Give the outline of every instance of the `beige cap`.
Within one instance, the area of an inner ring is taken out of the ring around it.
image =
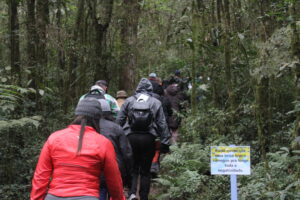
[[[117,92],[117,94],[116,98],[127,98],[128,96],[126,92],[127,91],[121,90]]]

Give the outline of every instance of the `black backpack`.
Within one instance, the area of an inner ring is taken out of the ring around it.
[[[95,89],[95,90],[88,91],[90,92],[86,94],[84,98],[91,97],[98,99],[105,99],[105,98],[104,94],[99,91],[100,90]]]
[[[152,125],[154,119],[153,114],[151,111],[150,97],[146,95],[142,94],[143,95],[147,97],[145,101],[145,99],[137,98],[135,95],[136,100],[132,105],[132,106],[130,109],[128,117],[130,127],[133,132],[145,132],[149,130]]]

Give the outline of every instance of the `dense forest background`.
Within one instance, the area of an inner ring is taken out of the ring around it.
[[[114,95],[117,90],[124,89],[130,93],[135,89],[138,80],[153,71],[163,78],[168,78],[176,69],[180,69],[184,77],[189,77],[193,87],[188,92],[191,99],[190,107],[178,114],[183,118],[180,134],[180,144],[172,146],[172,153],[163,158],[161,176],[155,181],[158,186],[151,199],[173,200],[194,199],[229,199],[229,176],[210,176],[209,146],[214,145],[251,145],[252,174],[248,176],[238,176],[240,199],[300,199],[300,29],[300,2],[296,0],[43,0],[1,0],[0,5],[0,181],[0,198],[6,200],[29,199],[32,176],[41,147],[51,132],[64,127],[72,120],[74,108],[80,96],[86,92],[95,80],[106,79],[110,84],[109,93]]]

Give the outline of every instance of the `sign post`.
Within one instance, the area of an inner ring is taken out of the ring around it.
[[[231,187],[231,200],[235,200],[239,199],[237,197],[237,175],[230,175]]]
[[[236,200],[238,199],[237,190],[237,175],[250,175],[250,146],[211,146],[211,174],[214,175],[230,175],[231,185],[231,200]]]

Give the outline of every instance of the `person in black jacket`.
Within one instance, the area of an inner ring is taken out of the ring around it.
[[[164,90],[162,86],[159,81],[159,79],[155,73],[150,73],[149,76],[148,80],[150,81],[153,88],[153,97],[157,98],[162,104],[163,109],[166,121],[169,127],[170,118],[172,117],[173,111],[171,105],[171,101],[170,103],[169,99],[164,96]],[[160,142],[158,141],[156,141],[156,149],[154,157],[152,161],[152,163],[150,171],[154,178],[156,177],[159,171],[160,165],[159,158],[160,160]]]
[[[109,103],[104,99],[100,99],[102,112],[102,116],[99,123],[100,129],[100,133],[110,140],[114,147],[119,168],[122,177],[123,185],[126,186],[130,186],[131,179],[132,159],[132,150],[129,142],[122,128],[118,124],[114,122],[114,118]],[[106,192],[105,177],[101,177],[100,200],[105,200],[107,195]]]
[[[175,143],[177,142],[178,136],[178,129],[180,125],[181,121],[180,117],[176,115],[176,112],[179,112],[182,110],[182,104],[185,100],[186,99],[183,93],[177,84],[172,84],[168,86],[165,91],[165,97],[170,101],[172,109],[175,113],[170,117],[168,123],[172,136],[172,142]]]
[[[152,96],[153,89],[151,84],[149,80],[143,77],[137,87],[135,95],[127,98],[120,111],[117,118],[117,122],[122,126],[129,140],[132,147],[133,153],[133,163],[132,180],[129,200],[137,200],[136,194],[137,190],[138,177],[140,176],[140,191],[139,189],[140,200],[148,200],[148,196],[150,188],[151,176],[150,172],[151,162],[153,158],[155,151],[155,139],[160,136],[161,146],[161,153],[165,153],[169,152],[170,139],[170,135],[165,118],[162,107],[161,102]],[[136,101],[141,98],[145,98],[143,100],[147,102],[150,106],[150,110],[154,118],[152,123],[150,127],[146,130],[137,132],[133,130],[132,126],[129,121],[128,118]]]

